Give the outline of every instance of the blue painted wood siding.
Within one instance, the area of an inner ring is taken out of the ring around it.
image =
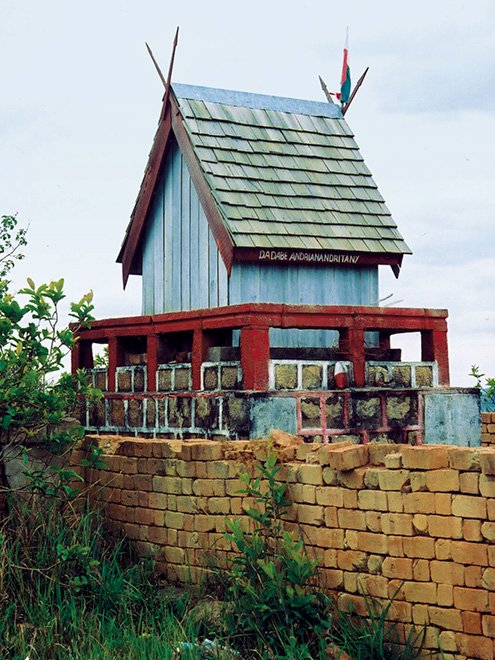
[[[265,302],[299,304],[336,304],[369,305],[378,300],[378,267],[346,268],[301,265],[289,267],[285,265],[239,262],[234,264],[229,278],[178,146],[174,142],[169,150],[164,169],[152,206],[143,246],[142,314],[148,314],[204,308],[248,302]],[[330,346],[336,341],[337,333],[324,331],[271,330],[271,346]]]
[[[231,273],[229,291],[229,304],[245,302],[266,302],[296,304],[323,304],[372,305],[378,300],[378,266],[355,268],[322,267],[307,265],[301,265],[297,267],[283,265],[250,263],[234,263]],[[270,336],[271,346],[298,346],[319,347],[332,346],[337,340],[337,332],[319,331],[278,330],[272,329]]]
[[[152,314],[221,306],[228,304],[228,291],[227,272],[219,252],[185,164],[177,145],[173,143],[170,148],[165,163],[164,172],[158,185],[148,221],[143,249],[142,314]]]

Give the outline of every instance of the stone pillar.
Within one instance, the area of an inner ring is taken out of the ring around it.
[[[265,326],[246,326],[241,329],[240,338],[241,364],[243,376],[243,386],[244,390],[264,391],[268,389],[269,381],[268,365],[270,357],[269,327]]]

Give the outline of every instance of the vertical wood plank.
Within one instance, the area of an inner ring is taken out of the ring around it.
[[[181,259],[180,278],[181,310],[183,311],[191,309],[191,293],[190,272],[191,264],[190,241],[190,177],[185,163],[181,154]]]

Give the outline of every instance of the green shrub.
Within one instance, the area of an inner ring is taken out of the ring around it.
[[[315,651],[329,627],[328,615],[329,599],[316,587],[315,580],[318,574],[317,561],[309,559],[304,550],[302,541],[297,539],[294,533],[285,531],[282,520],[290,503],[285,494],[287,484],[277,482],[275,478],[280,467],[275,465],[277,456],[272,452],[264,465],[257,465],[260,475],[252,482],[248,474],[240,473],[240,478],[247,486],[239,492],[254,498],[258,507],[246,507],[246,513],[253,526],[253,531],[246,533],[241,520],[226,519],[227,532],[224,536],[232,542],[237,552],[230,561],[231,566],[227,573],[227,597],[231,605],[228,610],[228,629],[233,632],[233,640],[242,638],[241,647],[247,642],[256,645],[260,642],[273,651],[281,652],[295,645],[298,649],[298,657],[303,658],[302,650]]]

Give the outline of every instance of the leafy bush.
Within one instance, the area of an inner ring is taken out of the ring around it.
[[[277,482],[275,478],[280,467],[275,465],[277,456],[272,452],[264,465],[256,466],[261,473],[252,483],[248,474],[242,472],[239,476],[247,487],[239,492],[254,498],[259,508],[247,507],[246,512],[254,527],[252,532],[245,532],[241,520],[226,519],[227,532],[224,536],[232,542],[238,553],[230,561],[232,565],[228,573],[228,599],[232,606],[228,611],[228,628],[236,636],[243,637],[243,646],[251,636],[251,643],[258,645],[260,640],[270,649],[280,652],[294,645],[298,648],[298,657],[301,658],[302,649],[315,650],[330,626],[327,615],[330,602],[323,592],[316,587],[314,579],[318,575],[317,561],[309,559],[304,550],[302,541],[296,539],[295,534],[284,530],[282,519],[290,503],[285,494],[287,484]]]
[[[481,394],[482,410],[488,412],[495,411],[495,378],[486,378],[484,387],[482,380],[486,375],[479,372],[479,367],[473,364],[470,375],[476,379],[476,383],[475,387],[480,390]]]

